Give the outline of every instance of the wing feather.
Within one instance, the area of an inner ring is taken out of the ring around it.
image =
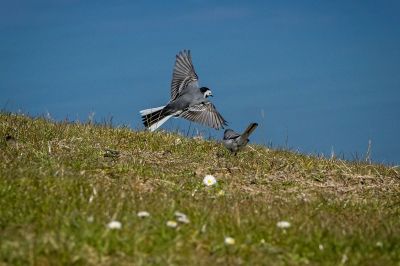
[[[241,136],[241,135],[230,129],[227,129],[224,134],[224,139],[226,140],[231,139],[235,139]]]
[[[216,109],[214,105],[210,102],[207,102],[199,104],[190,107],[181,113],[181,117],[194,122],[202,124],[202,125],[217,129],[224,128],[225,125],[227,125],[227,122]]]
[[[171,84],[171,100],[176,99],[179,94],[180,94],[182,90],[189,86],[193,86],[198,87],[198,77],[195,71],[193,66],[191,57],[190,50],[183,50],[176,55],[176,59]]]

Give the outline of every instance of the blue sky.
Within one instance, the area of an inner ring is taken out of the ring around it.
[[[170,82],[175,55],[180,49],[191,49],[193,60],[201,85],[211,88],[215,96],[212,100],[234,130],[241,131],[252,121],[259,122],[260,126],[251,138],[253,142],[281,147],[285,146],[306,153],[331,154],[331,149],[349,159],[365,154],[370,139],[372,143],[372,159],[378,162],[400,164],[400,73],[400,1],[251,1],[82,1],[76,0],[40,1],[0,1],[0,106],[4,109],[38,115],[48,113],[55,119],[86,120],[92,111],[98,121],[112,116],[116,124],[126,124],[135,129],[141,128],[138,110],[163,105],[168,101]],[[180,120],[174,120],[165,125],[167,129],[181,128],[184,132],[190,125]],[[220,139],[222,132],[192,125],[190,129],[197,128],[205,134]]]

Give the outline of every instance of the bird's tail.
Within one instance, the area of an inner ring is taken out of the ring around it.
[[[159,107],[147,109],[140,111],[141,117],[142,115],[142,120],[144,125],[148,130],[153,131],[155,130],[168,120],[172,115],[167,113],[164,109],[165,106],[160,106],[162,107]]]
[[[253,131],[257,128],[258,124],[256,123],[251,123],[243,133],[242,136],[245,139],[247,139]]]

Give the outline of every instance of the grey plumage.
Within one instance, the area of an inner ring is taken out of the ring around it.
[[[205,87],[199,87],[198,78],[193,66],[189,49],[177,53],[171,84],[171,98],[167,105],[155,108],[152,108],[140,111],[142,118],[145,127],[152,131],[154,131],[171,117],[181,117],[194,122],[217,129],[223,128],[228,123],[220,114],[212,103],[207,98],[212,95],[211,90]]]
[[[245,147],[249,141],[248,137],[249,137],[252,132],[257,128],[258,124],[256,123],[251,123],[247,128],[241,135],[237,133],[231,129],[226,129],[224,133],[224,136],[222,141],[224,146],[229,150],[236,155],[238,151],[239,151]]]

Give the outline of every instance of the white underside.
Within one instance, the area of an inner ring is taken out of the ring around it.
[[[140,113],[142,116],[147,115],[154,112],[158,111],[164,108],[166,106],[162,106],[158,107],[152,108],[141,110]]]
[[[164,123],[170,118],[174,115],[169,115],[165,117],[159,121],[155,123],[149,127],[148,126],[148,130],[153,131],[154,131]]]

